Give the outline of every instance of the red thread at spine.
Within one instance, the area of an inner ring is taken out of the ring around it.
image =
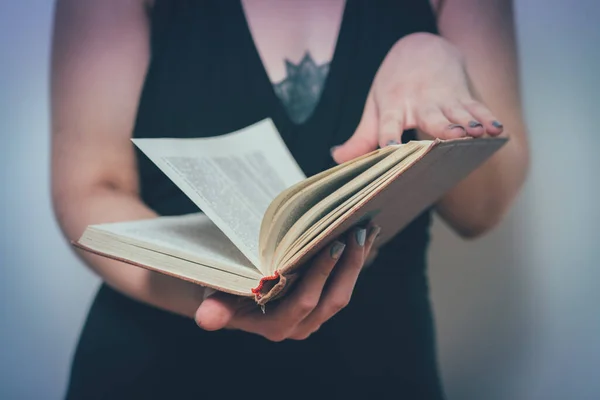
[[[253,294],[259,294],[264,285],[265,282],[268,281],[274,280],[280,277],[278,271],[275,271],[273,276],[264,277],[260,280],[259,285],[255,288],[251,290]]]

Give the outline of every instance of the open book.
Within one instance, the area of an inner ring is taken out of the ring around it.
[[[292,157],[271,120],[267,119],[239,131],[217,137],[186,139],[133,139],[134,144],[200,208],[198,213],[179,216],[89,226],[75,245],[88,251],[236,295],[252,297],[262,305],[284,294],[313,255],[353,226],[370,220],[382,227],[377,246],[385,243],[501,147],[507,139],[495,138],[419,141],[385,147],[307,178]]]

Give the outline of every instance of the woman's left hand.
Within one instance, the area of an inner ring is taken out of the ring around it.
[[[448,139],[466,136],[479,137],[484,135],[497,136],[503,132],[503,126],[486,106],[477,100],[477,96],[470,84],[464,61],[460,53],[451,43],[439,36],[427,33],[415,33],[401,39],[391,49],[378,70],[368,96],[361,121],[353,136],[343,144],[332,149],[332,155],[336,162],[342,163],[385,145],[400,143],[403,131],[416,128],[420,138],[433,138]]]
[[[275,303],[264,316],[252,300],[224,293],[217,293],[203,302],[196,312],[195,319],[198,325],[205,330],[235,329],[259,335],[271,341],[280,341],[288,339],[303,340],[307,338],[349,303],[356,282],[379,232],[380,228],[371,223],[367,228],[354,228],[348,234],[344,244],[337,241],[325,248],[307,265],[307,269],[293,289],[283,298]]]

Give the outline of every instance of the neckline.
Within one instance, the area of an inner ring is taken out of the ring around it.
[[[350,0],[345,0],[342,12],[342,17],[336,40],[332,58],[329,64],[329,70],[320,95],[316,105],[313,111],[305,121],[300,124],[293,122],[279,97],[276,93],[270,78],[268,74],[253,37],[242,1],[238,1],[240,15],[242,20],[243,34],[250,44],[250,53],[254,63],[256,63],[261,75],[260,79],[268,86],[268,94],[270,101],[274,103],[277,110],[276,114],[282,115],[287,125],[295,127],[301,127],[310,125],[320,115],[323,105],[336,82],[339,66],[340,59],[345,46],[348,27],[349,6]]]

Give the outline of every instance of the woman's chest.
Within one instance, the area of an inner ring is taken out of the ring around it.
[[[301,65],[304,58],[309,57],[311,62],[316,66],[324,66],[330,63],[334,54],[344,13],[345,0],[309,0],[301,1],[257,0],[242,0],[243,10],[256,48],[271,82],[275,84],[289,78],[293,68]]]

